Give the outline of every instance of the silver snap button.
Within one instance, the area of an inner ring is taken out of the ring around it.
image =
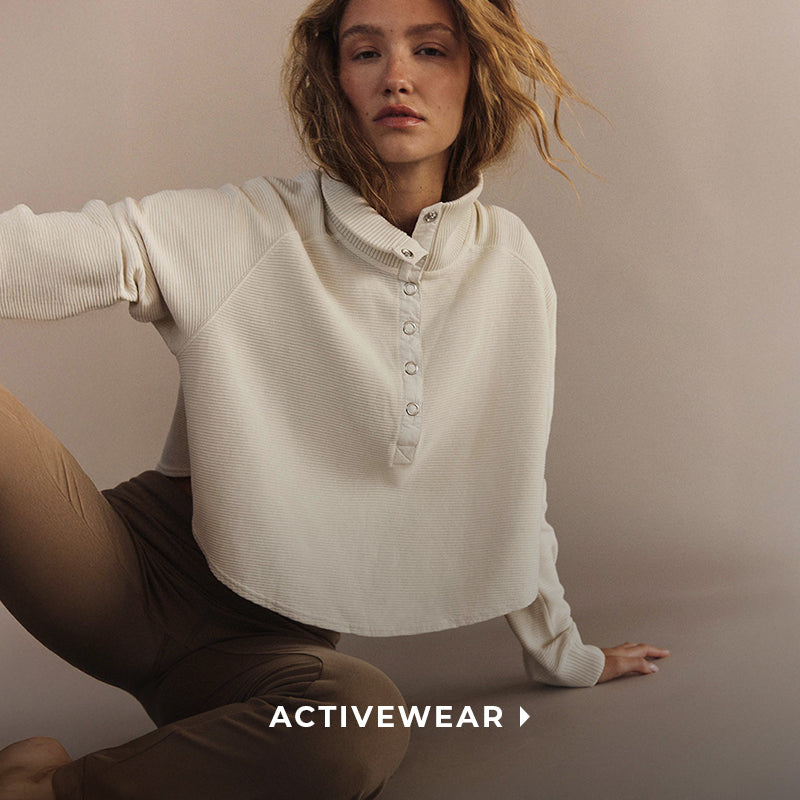
[[[417,329],[416,323],[412,321],[406,321],[403,325],[403,332],[408,335],[411,335],[415,333]]]
[[[423,220],[427,223],[432,223],[438,219],[438,212],[434,211],[430,211],[424,215]]]
[[[402,255],[409,259],[414,257],[414,252],[406,248],[405,248],[401,250]]]
[[[405,373],[409,375],[413,375],[417,374],[418,370],[418,365],[414,362],[406,362],[404,366]]]
[[[409,282],[404,284],[403,290],[406,295],[412,296],[416,294],[418,288],[416,284]]]
[[[406,409],[406,413],[410,416],[415,416],[419,414],[420,410],[420,406],[416,403],[411,402],[407,404]]]

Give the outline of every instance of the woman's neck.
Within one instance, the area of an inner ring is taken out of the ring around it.
[[[408,171],[394,170],[392,174],[392,187],[389,205],[390,218],[394,225],[409,235],[413,233],[417,220],[422,209],[441,201],[443,192],[444,176],[438,174],[434,176],[422,174],[417,171]]]

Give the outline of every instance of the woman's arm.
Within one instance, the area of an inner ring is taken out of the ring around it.
[[[95,199],[78,212],[63,212],[35,215],[24,205],[0,215],[0,318],[59,319],[127,300],[131,315],[139,321],[155,322],[167,345],[175,354],[215,313],[265,253],[294,227],[281,196],[269,182],[259,177],[239,187],[227,184],[217,189],[186,189],[161,191],[138,200],[128,199],[109,205]]]
[[[546,499],[543,504],[542,524],[540,534],[540,553],[538,595],[535,601],[525,608],[506,614],[506,619],[522,646],[525,671],[532,680],[553,685],[580,687],[595,685],[605,665],[605,656],[599,648],[583,644],[576,625],[572,619],[570,607],[564,597],[564,590],[557,575],[556,564],[558,547],[554,531],[545,518]]]
[[[590,686],[633,672],[650,673],[658,670],[647,658],[668,656],[668,651],[642,644],[627,643],[616,647],[603,649],[583,643],[567,602],[556,569],[558,546],[553,528],[547,522],[543,514],[540,537],[541,543],[538,596],[531,606],[506,614],[506,619],[522,645],[526,672],[532,680],[553,685],[576,687]],[[542,506],[546,511],[546,500]]]
[[[5,318],[58,319],[105,307],[120,301],[129,301],[133,317],[142,321],[155,321],[166,313],[143,243],[129,212],[130,200],[109,206],[97,199],[85,204],[81,211],[34,214],[27,206],[21,205],[0,215],[0,316]]]

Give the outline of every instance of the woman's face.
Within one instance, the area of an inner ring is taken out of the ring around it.
[[[395,176],[407,175],[418,180],[444,181],[450,148],[459,133],[470,76],[470,58],[467,42],[461,36],[448,0],[350,0],[341,21],[339,32],[340,86],[356,113],[360,129]]]

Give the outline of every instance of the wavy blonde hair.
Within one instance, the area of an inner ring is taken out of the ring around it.
[[[449,0],[461,33],[466,37],[470,52],[471,74],[460,133],[453,144],[442,199],[453,199],[476,184],[480,172],[509,154],[521,129],[527,127],[544,162],[568,179],[551,151],[551,130],[579,165],[585,166],[562,132],[559,115],[563,99],[571,99],[589,105],[557,69],[546,45],[525,30],[512,0]],[[310,159],[327,173],[352,185],[378,212],[388,217],[392,183],[387,169],[359,129],[353,111],[338,82],[338,31],[348,0],[315,0],[296,21],[283,69],[284,92],[298,135]],[[536,98],[540,85],[551,95],[553,103],[550,121]]]

